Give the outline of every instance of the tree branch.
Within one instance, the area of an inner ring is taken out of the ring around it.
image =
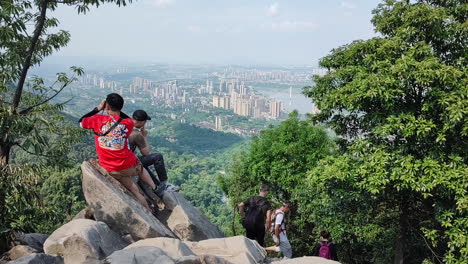
[[[56,97],[59,93],[63,91],[63,89],[67,87],[73,80],[74,78],[71,79],[71,80],[63,84],[60,88],[60,89],[56,91],[56,93],[52,96],[46,99],[41,102],[27,108],[19,112],[20,115],[24,115],[29,113],[32,110],[37,107],[46,103]]]
[[[43,30],[46,18],[46,14],[48,5],[50,0],[42,0],[40,8],[40,15],[38,19],[31,43],[26,53],[26,57],[24,62],[22,66],[21,74],[17,85],[14,97],[12,104],[12,110],[15,111],[18,107],[21,100],[24,85],[27,75],[28,71],[31,66],[32,58],[34,53],[41,34]]]

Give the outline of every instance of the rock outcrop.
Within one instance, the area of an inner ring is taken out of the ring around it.
[[[212,224],[208,218],[198,209],[185,199],[183,195],[177,192],[165,192],[163,196],[163,201],[165,205],[165,209],[169,212],[163,212],[157,216],[163,223],[166,223],[173,233],[176,234],[179,239],[191,241],[197,241],[214,238],[221,238],[225,236],[216,225]]]
[[[39,251],[39,252],[43,252],[43,245],[46,240],[46,239],[50,236],[46,234],[32,233],[25,234],[19,233],[15,233],[14,236],[14,244],[17,245],[26,245]]]
[[[128,248],[121,250],[115,252],[106,259],[103,263],[110,264],[127,264],[131,263],[146,264],[152,264],[156,263],[161,264],[176,264],[175,260],[174,260],[165,254],[164,251],[159,248],[155,247],[135,247],[131,248]]]
[[[96,169],[96,165],[89,161],[85,161],[81,167],[83,174],[83,189],[85,197],[89,207],[93,210],[95,219],[106,223],[113,230],[122,236],[130,234],[135,241],[146,238],[161,237],[175,237],[173,233],[149,212],[123,187],[116,180],[111,177],[105,176]]]
[[[175,260],[190,256],[195,256],[191,249],[182,241],[178,239],[169,238],[165,238],[161,237],[162,238],[156,238],[141,240],[134,243],[128,246],[127,248],[142,247],[154,247],[162,249],[168,256]]]
[[[98,260],[103,259],[111,254],[115,251],[123,248],[127,245],[123,240],[104,223],[85,219],[78,219],[70,222],[57,229],[44,243],[44,250],[46,254],[63,256],[66,263],[69,264],[81,263],[87,260]]]
[[[82,163],[83,179],[83,189],[88,206],[71,221],[58,229],[49,236],[40,234],[17,234],[15,242],[17,246],[11,249],[9,253],[5,254],[6,260],[12,259],[12,264],[73,264],[77,263],[88,264],[125,264],[129,263],[150,264],[156,263],[163,264],[257,264],[261,263],[282,264],[339,264],[337,262],[315,257],[307,257],[274,261],[266,258],[267,253],[258,243],[243,236],[223,238],[223,233],[199,210],[191,205],[181,193],[166,192],[163,197],[164,209],[160,210],[155,217],[149,212],[123,187],[114,179],[105,175],[93,160]]]
[[[31,255],[35,253],[40,253],[40,251],[29,246],[25,245],[17,245],[10,249],[7,253],[7,257],[11,260],[15,260],[19,258]]]
[[[33,254],[28,256],[22,257],[13,261],[8,262],[8,264],[64,264],[64,262],[62,258],[57,256],[53,256],[42,253],[35,253]]]
[[[185,242],[190,249],[198,256],[213,256],[224,259],[230,263],[236,264],[253,263],[263,263],[267,254],[264,248],[255,241],[242,236],[233,237],[205,240],[198,242]]]

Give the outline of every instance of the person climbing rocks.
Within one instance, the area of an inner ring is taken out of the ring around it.
[[[144,167],[148,172],[153,180],[158,186],[156,192],[157,195],[161,197],[164,191],[179,191],[179,187],[167,182],[168,179],[163,157],[162,153],[150,153],[150,146],[147,139],[147,131],[145,128],[146,122],[152,118],[143,110],[137,110],[133,113],[132,118],[134,125],[134,129],[128,138],[131,151],[135,152],[137,148],[139,149],[141,156],[138,157],[140,161]],[[154,175],[149,166],[153,166],[157,174],[158,178]]]
[[[321,235],[319,243],[315,246],[314,253],[313,255],[332,260],[338,261],[335,244],[332,241],[330,233],[328,231],[322,230],[320,234]]]
[[[292,248],[287,236],[286,229],[285,218],[285,214],[290,211],[291,205],[289,202],[284,202],[282,206],[274,211],[271,222],[273,222],[271,230],[272,236],[275,243],[275,246],[264,248],[268,251],[273,251],[282,253],[285,259],[292,258]]]
[[[100,166],[106,170],[108,174],[118,181],[133,194],[144,207],[151,211],[151,209],[143,195],[140,192],[138,187],[131,179],[132,176],[138,176],[155,191],[157,187],[146,170],[141,164],[134,153],[130,149],[128,143],[128,136],[132,133],[134,126],[133,122],[125,113],[121,112],[124,104],[124,100],[119,94],[111,93],[96,107],[90,112],[81,117],[79,121],[81,127],[85,129],[92,129],[95,135],[95,146]],[[101,110],[105,110],[107,115],[98,114]]]
[[[242,224],[246,230],[246,235],[249,239],[256,240],[263,248],[266,231],[269,230],[271,222],[270,223],[271,211],[271,205],[266,197],[269,192],[269,188],[266,184],[262,184],[259,189],[259,194],[251,197],[246,200],[238,205],[239,212],[242,218]]]

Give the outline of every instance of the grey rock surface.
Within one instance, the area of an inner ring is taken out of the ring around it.
[[[42,253],[36,253],[31,255],[23,257],[22,257],[13,261],[8,262],[8,264],[64,264],[64,262],[62,258],[57,256],[53,256]]]
[[[77,219],[66,224],[54,231],[44,244],[44,250],[47,254],[63,256],[66,263],[69,264],[81,263],[87,260],[98,260],[103,259],[114,252],[123,248],[127,245],[123,240],[104,223],[85,219]]]
[[[221,258],[225,260],[229,263],[237,264],[258,263],[263,263],[267,254],[263,247],[262,247],[255,241],[242,236],[237,236],[235,237],[222,238],[214,239],[210,239],[197,242],[185,242],[190,249],[198,256],[213,256],[217,258]]]
[[[163,199],[165,206],[166,214],[162,213],[158,215],[158,218],[169,227],[172,231],[179,239],[191,241],[199,241],[214,238],[221,238],[225,236],[216,225],[212,224],[210,220],[197,208],[192,205],[183,195],[177,192],[164,192]]]
[[[114,252],[114,253],[105,259],[104,263],[107,264],[156,264],[177,264],[174,260],[165,254],[164,251],[159,248],[155,247],[136,247],[132,248],[128,248]]]
[[[85,161],[81,166],[83,174],[83,191],[89,207],[93,209],[95,219],[106,223],[113,230],[122,236],[130,234],[135,241],[146,238],[161,237],[175,237],[173,233],[149,212],[122,186],[116,180],[109,176],[105,176],[98,171],[99,167],[94,163],[90,161]]]
[[[26,245],[17,245],[10,249],[7,254],[9,259],[11,260],[15,260],[19,258],[31,255],[35,253],[40,253],[39,250],[38,250]]]
[[[161,237],[159,238],[154,238],[142,240],[136,242],[128,246],[127,248],[144,247],[156,247],[162,249],[164,253],[173,259],[176,260],[180,259],[184,257],[195,256],[195,255],[186,244],[178,239]]]
[[[43,252],[43,245],[46,240],[46,239],[50,236],[46,234],[32,233],[23,234],[21,233],[15,233],[14,236],[14,243],[17,245],[26,245],[31,247],[41,252]]]

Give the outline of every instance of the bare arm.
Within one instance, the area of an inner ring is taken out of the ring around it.
[[[150,154],[150,147],[148,143],[147,136],[148,132],[147,131],[143,126],[140,130],[141,134],[142,134],[144,139],[145,147],[141,148],[139,148],[140,152],[142,156],[145,156]]]
[[[272,214],[271,210],[268,210],[266,213],[266,222],[265,226],[266,228],[266,232],[269,232],[271,225],[271,214]]]
[[[142,155],[143,156],[149,155],[150,153],[149,144],[148,146],[148,143],[146,147],[140,149],[140,152]]]
[[[279,246],[280,244],[280,231],[281,233],[280,227],[281,225],[276,224],[275,227],[275,231],[274,229],[275,235],[277,238],[276,246]]]
[[[242,217],[245,217],[245,210],[244,212],[245,206],[243,202],[239,203],[238,206],[239,212]]]

